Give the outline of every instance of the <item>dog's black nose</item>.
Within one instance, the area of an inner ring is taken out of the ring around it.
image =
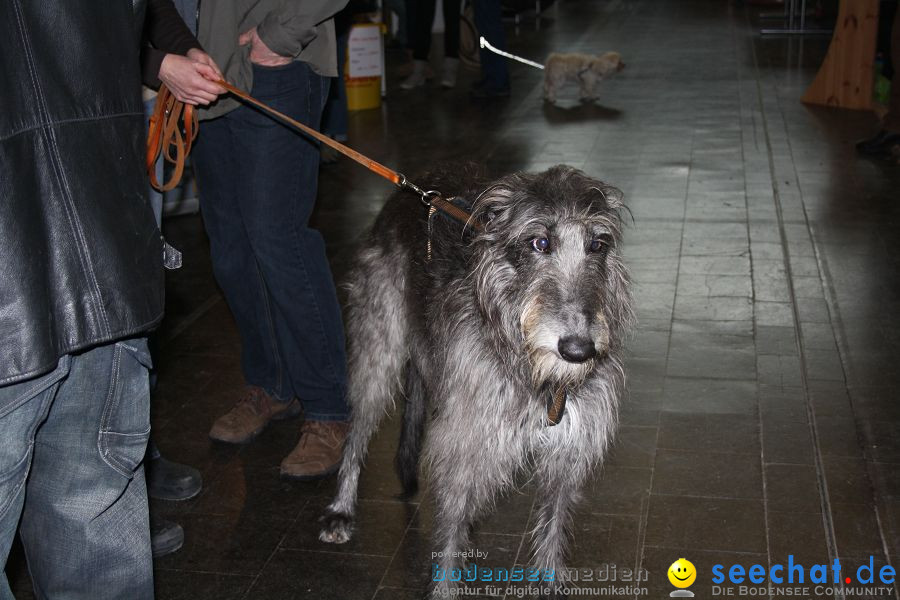
[[[593,342],[590,339],[576,336],[561,337],[558,343],[558,350],[563,359],[569,362],[581,363],[593,358],[596,354],[596,349]]]

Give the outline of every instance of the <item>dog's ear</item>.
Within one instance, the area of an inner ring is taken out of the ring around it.
[[[501,179],[490,185],[479,194],[475,200],[472,211],[473,219],[481,222],[484,228],[484,233],[490,238],[494,237],[497,231],[502,228],[510,207],[516,202],[516,189],[522,189],[522,185],[513,180],[518,176],[512,175]]]
[[[599,195],[610,209],[618,210],[624,207],[624,193],[618,188],[595,179],[590,185],[590,189]]]
[[[605,205],[605,208],[615,214],[617,223],[616,230],[622,222],[623,213],[627,213],[633,224],[634,220],[633,214],[624,202],[624,194],[620,189],[596,179],[592,179],[588,189],[593,196],[591,202]]]

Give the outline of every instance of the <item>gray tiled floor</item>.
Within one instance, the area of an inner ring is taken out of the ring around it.
[[[603,85],[599,105],[581,105],[571,96],[555,107],[541,104],[539,72],[513,63],[513,98],[484,105],[469,103],[463,86],[476,76],[467,72],[459,90],[402,92],[391,74],[385,107],[352,115],[350,139],[355,148],[411,174],[439,161],[468,159],[484,162],[496,173],[570,163],[623,188],[635,223],[625,232],[640,325],[630,345],[629,389],[618,440],[602,473],[591,482],[575,519],[571,566],[593,568],[606,564],[649,569],[648,597],[665,597],[671,589],[663,573],[678,556],[687,556],[701,572],[694,590],[698,598],[710,598],[709,569],[714,564],[782,564],[790,553],[807,564],[841,560],[857,566],[874,554],[876,565],[896,561],[900,546],[900,403],[898,399],[900,336],[900,166],[857,159],[851,143],[876,127],[873,115],[804,106],[798,101],[824,54],[828,39],[758,38],[750,7],[722,0],[559,1],[537,28],[529,21],[509,30],[511,50],[538,59],[551,50],[621,51],[628,67]],[[195,216],[167,221],[167,236],[185,251],[185,267],[168,279],[169,316],[162,332],[153,422],[159,444],[170,458],[200,467],[206,480],[203,494],[188,503],[153,505],[186,528],[186,547],[156,563],[159,598],[336,598],[352,600],[419,598],[430,576],[430,502],[426,494],[402,504],[391,464],[398,424],[388,423],[376,440],[362,481],[359,537],[345,547],[325,547],[315,540],[315,518],[333,490],[333,480],[300,484],[278,480],[278,463],[297,441],[297,423],[278,423],[246,448],[215,445],[205,437],[212,421],[237,399],[241,383],[236,330],[213,282],[200,218]],[[354,239],[374,218],[390,186],[351,163],[323,168],[316,221],[326,238],[337,277],[343,273]],[[492,566],[510,567],[527,561],[527,529],[533,502],[528,489],[505,500],[479,527],[473,545],[489,552]],[[27,576],[13,579],[26,598]]]

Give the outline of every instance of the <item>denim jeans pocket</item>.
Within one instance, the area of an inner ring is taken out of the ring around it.
[[[28,474],[36,429],[46,415],[47,407],[59,382],[69,373],[70,357],[64,356],[53,371],[41,377],[16,384],[0,387],[0,519],[4,516],[24,485]]]
[[[98,448],[103,461],[122,475],[130,479],[143,459],[150,432],[149,409],[149,369],[153,367],[145,338],[139,338],[115,343],[109,392],[102,414],[98,439]]]

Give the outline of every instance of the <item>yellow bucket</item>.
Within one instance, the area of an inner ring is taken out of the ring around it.
[[[348,109],[352,111],[376,108],[380,107],[381,101],[381,77],[369,77],[352,79],[345,76],[345,81],[347,97]]]
[[[345,64],[344,75],[347,97],[348,109],[352,111],[378,108],[381,104],[381,79],[383,71],[382,29],[380,24],[357,24],[352,27],[348,37],[347,60]]]

